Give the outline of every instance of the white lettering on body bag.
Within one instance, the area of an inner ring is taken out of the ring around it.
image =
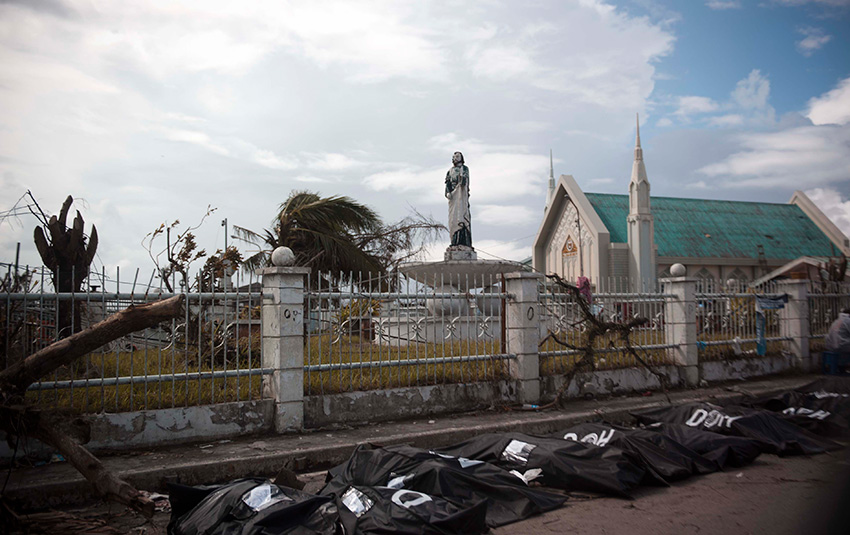
[[[685,424],[691,427],[697,427],[701,425],[707,428],[718,427],[722,427],[731,428],[731,424],[736,420],[743,416],[730,416],[715,410],[708,411],[704,409],[696,409]]]
[[[823,420],[828,417],[831,413],[827,411],[821,410],[814,410],[803,407],[789,407],[783,410],[783,414],[791,415],[806,416],[813,419]]]
[[[563,438],[565,440],[579,441],[585,443],[590,443],[599,446],[605,446],[611,439],[615,431],[614,429],[602,430],[597,436],[597,433],[589,433],[579,440],[577,434],[573,433],[566,433]]]
[[[415,507],[424,503],[431,502],[432,498],[426,494],[412,490],[402,489],[393,494],[391,499],[393,503],[405,508]],[[404,499],[411,495],[413,499]]]

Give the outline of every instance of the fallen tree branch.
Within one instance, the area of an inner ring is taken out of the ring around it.
[[[538,408],[542,409],[557,406],[561,401],[576,374],[580,371],[594,371],[596,367],[595,355],[596,357],[595,343],[598,338],[608,333],[614,333],[618,335],[627,353],[633,356],[641,365],[658,378],[665,396],[670,403],[668,391],[669,380],[666,375],[653,369],[645,360],[640,357],[632,345],[629,337],[632,330],[647,323],[649,319],[642,317],[634,318],[624,323],[609,322],[596,317],[578,287],[567,282],[556,274],[551,274],[546,277],[553,280],[558,286],[571,294],[574,302],[578,304],[582,317],[579,323],[585,323],[587,327],[587,340],[584,345],[578,346],[567,342],[551,332],[541,341],[540,345],[549,340],[554,340],[558,345],[583,353],[568,372],[564,374],[564,381],[557,391],[553,401]]]
[[[184,297],[180,295],[164,300],[140,305],[132,305],[85,330],[58,341],[31,355],[22,361],[0,372],[0,392],[22,396],[31,384],[60,366],[69,364],[78,358],[114,340],[136,331],[155,326],[161,322],[180,315]]]
[[[36,428],[27,429],[28,434],[44,443],[54,447],[90,482],[98,494],[111,500],[125,505],[141,513],[147,518],[151,518],[154,513],[154,502],[128,483],[107,470],[97,457],[92,454],[69,435],[63,433],[53,426],[46,423],[44,419],[40,419]]]
[[[30,384],[59,367],[68,364],[109,342],[136,331],[156,326],[161,322],[182,314],[184,297],[180,295],[166,300],[136,306],[132,305],[85,330],[56,342],[0,373],[0,428],[10,436],[30,436],[55,448],[93,485],[95,491],[107,499],[123,504],[151,518],[154,512],[154,503],[132,486],[107,470],[102,463],[80,444],[88,441],[89,426],[81,419],[68,419],[25,405],[24,395]]]

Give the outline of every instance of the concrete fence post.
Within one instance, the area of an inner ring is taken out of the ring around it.
[[[665,336],[666,344],[676,346],[667,350],[668,354],[675,365],[680,367],[680,372],[687,386],[697,386],[699,382],[699,369],[697,339],[696,310],[696,279],[684,277],[675,277],[661,280],[665,288],[665,292],[674,296],[665,299]]]
[[[808,280],[791,280],[781,281],[779,288],[781,292],[788,294],[788,302],[783,309],[779,309],[780,332],[781,336],[792,338],[786,343],[786,347],[793,356],[794,366],[807,373],[811,368],[811,357],[809,347],[810,326],[809,321]]]
[[[269,267],[257,271],[263,280],[262,335],[263,367],[274,369],[273,374],[264,378],[264,390],[269,392],[275,403],[274,429],[279,433],[298,431],[303,427],[304,310],[305,277],[311,269],[302,267]]]
[[[540,274],[528,272],[505,273],[506,288],[505,292],[512,296],[506,300],[506,351],[517,358],[508,361],[511,378],[517,381],[519,402],[524,403],[538,404],[540,397],[539,356],[538,350],[539,336],[539,298],[538,283],[543,278]]]

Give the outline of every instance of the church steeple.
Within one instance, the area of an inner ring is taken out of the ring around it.
[[[636,114],[636,137],[635,156],[635,160],[643,160],[643,155],[641,146],[640,141],[639,118],[639,114]]]
[[[552,153],[552,149],[550,149],[550,173],[549,177],[547,198],[546,203],[545,210],[548,210],[548,208],[551,204],[555,191],[556,184],[554,176],[553,157]]]
[[[636,125],[636,140],[634,152],[634,158],[629,189],[630,203],[630,214],[650,214],[650,187],[643,158],[643,153],[640,141],[639,122],[639,118]]]
[[[656,267],[654,236],[654,219],[651,212],[650,197],[650,187],[643,158],[643,153],[640,140],[639,121],[638,117],[636,127],[636,139],[634,153],[634,159],[629,187],[628,241],[630,256],[630,278],[639,284],[638,290],[652,289],[655,281],[655,265]]]
[[[639,121],[639,116],[636,123],[636,140],[634,152],[634,160],[632,169],[631,182],[634,183],[639,183],[644,182],[648,184],[648,180],[643,157],[643,153],[640,140]]]

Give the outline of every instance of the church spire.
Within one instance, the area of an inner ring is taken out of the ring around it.
[[[636,126],[636,142],[634,152],[634,160],[631,178],[631,183],[639,183],[644,182],[648,184],[648,180],[646,172],[640,140],[639,123],[639,118],[638,116]]]
[[[627,217],[629,254],[630,255],[629,276],[639,284],[638,289],[643,290],[654,287],[656,264],[654,236],[654,219],[652,215],[650,201],[650,186],[647,176],[640,139],[639,124],[639,117],[637,117],[634,159],[629,187],[629,213]]]
[[[643,155],[640,141],[639,118],[639,114],[636,113],[636,135],[635,156],[635,160],[643,160]]]
[[[550,198],[554,194],[555,186],[554,170],[553,163],[553,156],[552,149],[550,149],[550,163],[549,188],[549,194]]]
[[[552,201],[554,194],[556,185],[554,176],[553,157],[552,149],[550,149],[550,172],[548,186],[548,191],[546,205],[547,210]]]

